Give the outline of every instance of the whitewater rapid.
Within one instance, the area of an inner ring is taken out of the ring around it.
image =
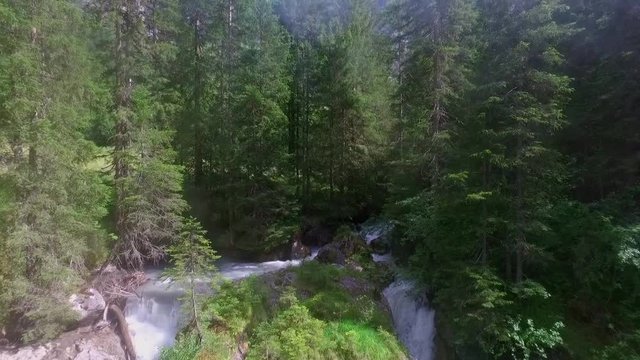
[[[137,292],[139,296],[128,298],[125,312],[138,360],[157,360],[163,348],[173,346],[178,331],[183,327],[179,298],[184,292],[179,283],[162,277],[162,269],[146,271],[149,280]],[[435,355],[435,312],[430,307],[425,297],[416,295],[412,282],[397,279],[382,292],[391,311],[397,336],[407,349],[412,360],[433,360]],[[294,266],[299,266],[303,260],[289,260],[258,263],[248,263],[221,261],[218,265],[221,277],[230,280],[238,280],[254,275],[259,275]],[[362,238],[369,244],[381,237],[386,236],[394,227],[386,223],[375,222],[364,226],[361,232]],[[211,279],[204,278],[197,281],[197,292],[211,292]],[[393,256],[389,253],[382,255],[372,253],[373,261],[393,264]],[[314,249],[311,259],[317,254],[317,249]]]
[[[413,360],[432,360],[435,355],[435,311],[431,309],[426,299],[422,296],[416,296],[412,282],[397,280],[386,288],[383,292],[383,294],[389,305],[392,315],[395,329],[398,337],[408,350],[410,355]]]
[[[157,360],[163,348],[172,346],[179,329],[183,326],[179,299],[185,290],[176,282],[162,277],[162,270],[156,269],[145,272],[150,279],[137,291],[139,297],[130,297],[127,302],[125,310],[125,315],[132,337],[138,360]],[[223,279],[238,280],[254,275],[259,275],[294,266],[299,266],[303,260],[290,260],[288,261],[275,261],[259,263],[248,263],[220,262],[219,267],[219,272]],[[208,292],[211,287],[211,279],[204,278],[198,280],[196,286],[199,292]]]

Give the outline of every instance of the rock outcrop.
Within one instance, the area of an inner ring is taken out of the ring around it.
[[[126,357],[119,337],[109,325],[103,323],[102,327],[82,327],[70,332],[65,333],[55,340],[43,345],[35,346],[29,346],[17,349],[7,350],[0,350],[0,360],[124,360]]]
[[[329,264],[345,265],[346,261],[346,257],[337,244],[333,243],[321,247],[315,259],[319,262]]]
[[[89,288],[86,293],[74,294],[70,296],[69,301],[73,310],[78,314],[80,319],[79,327],[89,325],[101,316],[103,311],[106,307],[106,303],[102,295],[95,289]]]

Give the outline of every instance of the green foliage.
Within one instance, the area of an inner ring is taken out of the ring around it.
[[[220,258],[211,247],[209,241],[205,236],[206,232],[195,218],[187,218],[183,222],[179,240],[169,248],[167,252],[171,257],[171,266],[165,271],[165,275],[173,278],[178,281],[186,283],[186,292],[182,297],[183,309],[191,320],[195,323],[198,333],[202,335],[202,331],[200,327],[201,317],[200,309],[203,301],[202,296],[196,289],[196,282],[199,277],[205,276],[214,278],[216,269],[212,262]]]
[[[211,0],[115,1],[42,0],[35,2],[0,1],[0,286],[0,324],[28,341],[53,337],[74,320],[66,305],[69,294],[78,290],[89,271],[110,258],[131,269],[162,260],[171,244],[172,275],[189,281],[190,310],[197,321],[200,305],[194,289],[195,274],[209,271],[214,255],[198,222],[184,219],[183,183],[188,180],[192,209],[206,229],[215,230],[217,245],[261,254],[284,250],[300,228],[300,216],[355,222],[384,208],[396,227],[393,256],[434,300],[445,326],[452,329],[458,349],[478,349],[492,357],[536,359],[562,349],[575,358],[593,357],[607,359],[637,357],[637,333],[640,320],[639,149],[640,57],[638,50],[640,10],[633,0],[347,0]],[[294,273],[300,299],[271,310],[269,292],[252,279],[234,287],[226,283],[202,314],[214,329],[200,332],[202,344],[196,347],[191,337],[182,338],[172,357],[230,357],[239,336],[251,336],[260,323],[261,352],[273,348],[283,356],[354,358],[401,357],[377,326],[390,326],[363,280],[384,287],[394,275],[387,267],[375,265],[357,235],[345,226],[337,230],[336,241],[351,261],[362,263],[362,274],[319,264],[305,264]],[[276,329],[284,328],[294,315],[303,317],[313,329],[295,329],[280,341]],[[326,334],[319,345],[327,354],[312,352],[309,335]],[[295,353],[294,343],[302,343],[303,353]]]
[[[289,303],[289,307],[276,315],[273,319],[258,326],[256,330],[255,339],[249,352],[247,359],[323,359],[328,345],[324,337],[326,325],[323,321],[313,318],[309,313],[308,309],[289,296],[284,300]]]
[[[337,267],[330,264],[324,264],[314,261],[310,261],[295,269],[296,274],[297,288],[311,292],[316,292],[322,290],[328,290],[337,289],[339,280],[342,274],[342,270]]]
[[[640,334],[637,330],[636,332],[625,336],[620,340],[612,345],[607,346],[600,351],[595,353],[592,358],[594,359],[611,360],[625,359],[634,360],[640,359]]]
[[[305,299],[300,302],[308,308],[313,316],[324,321],[338,321],[345,320],[367,325],[372,328],[380,327],[391,330],[391,322],[389,316],[381,310],[380,306],[375,300],[371,283],[360,274],[356,274],[329,264],[323,264],[313,261],[305,263],[294,270],[296,274],[295,286],[298,291],[306,295]],[[355,289],[349,289],[342,284],[343,280],[354,284]]]
[[[220,328],[224,332],[228,332],[234,339],[243,333],[250,333],[259,323],[267,318],[268,312],[266,289],[264,287],[259,278],[251,278],[238,283],[227,281],[222,284],[214,297],[209,300],[205,306],[205,314],[212,326]]]
[[[196,358],[200,350],[200,342],[197,336],[189,334],[185,334],[178,338],[176,342],[173,346],[169,348],[165,348],[162,352],[160,359],[165,360],[191,360]]]
[[[376,330],[375,328],[352,322],[344,321],[345,322],[329,323],[325,332],[325,335],[333,345],[333,347],[336,358],[348,360],[379,360],[408,359],[403,348],[392,334],[380,328]]]
[[[555,323],[551,329],[540,328],[536,328],[533,321],[529,318],[524,325],[521,319],[517,318],[515,320],[509,319],[507,327],[508,331],[507,335],[509,339],[506,344],[495,344],[490,352],[497,357],[499,357],[506,353],[510,354],[512,358],[516,359],[547,358],[546,352],[563,343],[559,330],[563,327],[563,323]]]
[[[69,1],[43,1],[37,6],[19,2],[3,3],[0,7],[0,27],[5,37],[0,40],[0,147],[0,192],[11,189],[13,196],[4,198],[0,223],[0,281],[4,290],[0,294],[0,303],[10,331],[17,331],[25,341],[53,338],[76,319],[67,302],[68,296],[78,288],[89,267],[93,267],[103,260],[105,234],[98,223],[106,213],[108,191],[98,172],[85,168],[97,153],[96,147],[83,136],[92,118],[89,104],[96,99],[96,75],[92,72],[95,62],[89,52],[86,35],[87,18],[75,4]]]

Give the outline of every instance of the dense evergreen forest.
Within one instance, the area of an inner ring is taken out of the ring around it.
[[[74,320],[66,301],[96,270],[108,263],[133,271],[172,259],[184,273],[191,265],[205,270],[218,253],[232,252],[256,259],[277,259],[308,228],[335,230],[379,215],[394,223],[393,254],[406,277],[413,278],[438,311],[438,328],[460,359],[640,359],[640,2],[629,0],[0,0],[0,336],[25,343],[55,338]],[[183,248],[197,238],[197,255]]]

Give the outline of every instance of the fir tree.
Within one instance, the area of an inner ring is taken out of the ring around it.
[[[0,277],[3,289],[0,300],[12,326],[22,331],[24,341],[55,337],[75,318],[67,304],[68,295],[79,286],[87,268],[99,261],[105,233],[98,227],[98,221],[104,216],[107,192],[97,172],[87,165],[97,153],[95,146],[83,136],[91,116],[87,104],[92,101],[95,78],[84,32],[86,20],[79,8],[72,1],[40,1],[36,4],[16,2],[1,5],[0,25],[4,34],[12,34],[11,41],[3,42],[0,100],[0,152],[4,160],[0,172],[0,183],[12,191],[8,206],[4,210],[0,240],[2,271]]]
[[[149,56],[154,55],[159,56],[157,41],[162,40],[156,36],[164,29],[156,27],[151,15],[156,8],[153,1],[142,4],[136,1],[122,0],[110,4],[110,18],[113,22],[113,41],[116,88],[114,89],[115,119],[114,152],[113,156],[115,176],[116,198],[116,231],[118,242],[114,255],[122,267],[139,268],[150,262],[156,262],[164,256],[164,247],[175,238],[180,227],[180,216],[187,206],[181,197],[182,176],[181,167],[174,165],[176,154],[170,149],[171,127],[161,116],[167,104],[160,104],[162,88],[148,78],[159,80],[159,76],[154,77]],[[152,39],[156,42],[151,46]]]
[[[184,309],[188,314],[195,327],[198,337],[201,339],[203,335],[203,329],[201,323],[200,307],[202,306],[203,295],[198,293],[196,286],[199,277],[205,276],[211,278],[216,270],[213,262],[219,258],[216,253],[210,246],[209,241],[206,237],[206,231],[201,226],[197,220],[193,218],[189,218],[184,221],[179,240],[168,249],[172,266],[165,274],[178,281],[186,281],[186,292],[182,299],[184,305]]]

